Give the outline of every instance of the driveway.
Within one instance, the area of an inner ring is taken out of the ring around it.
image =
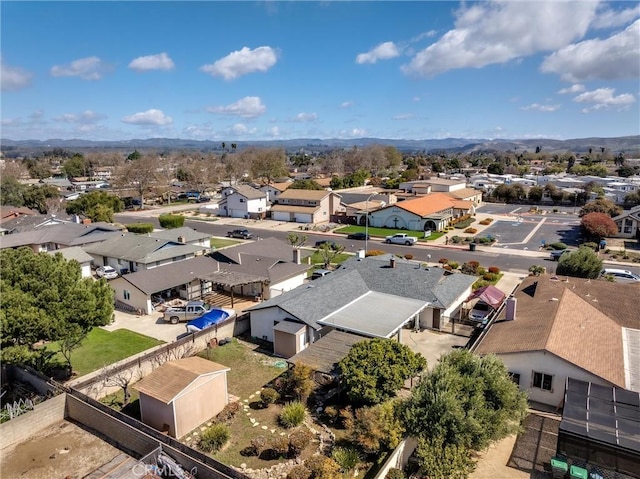
[[[186,323],[181,323],[173,325],[164,321],[160,313],[156,313],[149,315],[139,316],[118,311],[114,312],[115,319],[112,323],[102,328],[109,331],[113,331],[119,329],[125,329],[169,343],[174,341],[187,334],[186,329]]]
[[[430,330],[425,330],[417,332],[407,329],[403,329],[401,333],[401,342],[406,345],[413,351],[420,354],[427,359],[428,370],[431,370],[437,363],[441,355],[446,354],[454,349],[464,347],[470,338],[447,333]]]

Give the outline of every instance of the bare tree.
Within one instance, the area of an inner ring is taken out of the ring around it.
[[[133,369],[118,370],[113,366],[108,366],[103,369],[103,383],[105,387],[120,387],[123,392],[123,408],[129,404],[131,397],[130,386],[134,377],[134,373]]]

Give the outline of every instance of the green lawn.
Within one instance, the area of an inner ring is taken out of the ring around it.
[[[72,352],[71,359],[73,372],[80,376],[99,369],[107,365],[143,351],[157,345],[163,344],[163,342],[128,330],[120,329],[112,332],[99,328],[94,328],[80,346]],[[59,352],[54,359],[65,364],[64,358]],[[59,351],[57,344],[50,348],[54,351]]]
[[[241,242],[235,240],[213,237],[211,238],[210,239],[210,244],[213,249],[219,249],[224,247],[236,245],[237,244]]]
[[[372,237],[380,237],[382,238],[399,233],[406,233],[407,235],[415,237],[421,240],[434,240],[446,233],[437,232],[433,233],[429,237],[425,239],[423,231],[416,231],[374,227],[368,226],[368,234]],[[334,230],[335,233],[348,234],[359,232],[364,233],[366,228],[363,226],[352,225]]]
[[[320,253],[316,251],[310,257],[310,265],[320,265],[317,267],[322,267],[324,260]],[[352,254],[342,253],[339,254],[333,259],[332,264],[337,265],[335,264],[340,264],[348,259],[353,256]],[[306,257],[303,261],[307,261]]]

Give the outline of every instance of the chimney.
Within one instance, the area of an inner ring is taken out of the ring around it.
[[[514,297],[509,297],[506,302],[506,318],[504,318],[508,321],[512,321],[516,319],[517,301],[518,300]]]
[[[301,264],[301,252],[299,248],[294,248],[293,251],[293,259],[294,263],[299,264]]]
[[[184,236],[178,236],[177,241],[180,243],[186,243],[185,238]]]
[[[365,258],[365,250],[363,249],[358,249],[356,253],[356,258],[359,260],[361,260]]]
[[[389,266],[391,268],[395,268],[396,262],[395,258],[391,256]]]

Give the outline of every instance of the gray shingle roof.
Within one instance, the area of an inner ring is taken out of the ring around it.
[[[237,193],[249,199],[257,199],[266,197],[266,193],[248,185],[238,185],[232,187]]]
[[[49,254],[54,255],[59,253],[68,261],[73,260],[77,261],[81,264],[85,263],[89,263],[93,261],[93,258],[80,247],[75,246],[75,247],[64,248],[59,250],[51,251],[50,250]]]
[[[87,225],[73,223],[67,224],[45,226],[37,230],[7,235],[0,237],[0,248],[13,248],[21,246],[50,243],[66,246],[78,246],[103,241],[109,238],[119,236],[121,233],[117,227],[103,223],[95,223]]]
[[[197,231],[189,227],[181,227],[179,228],[169,229],[161,231],[155,231],[149,234],[151,237],[174,241],[178,241],[180,238],[184,238],[184,242],[187,243],[197,241],[204,239],[209,239],[212,235]]]
[[[273,237],[269,237],[253,242],[245,243],[215,251],[212,255],[217,261],[225,262],[244,263],[243,255],[249,255],[253,261],[257,257],[271,258],[289,262],[293,260],[293,249],[290,244]]]

